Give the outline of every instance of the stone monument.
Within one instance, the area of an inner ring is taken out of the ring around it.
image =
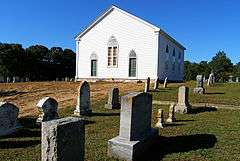
[[[4,102],[0,102],[0,136],[7,135],[16,132],[21,126],[17,120],[19,111],[18,107],[10,103]]]
[[[58,103],[55,99],[48,97],[44,97],[46,98],[41,99],[37,104],[38,109],[40,113],[40,114],[36,122],[38,124],[39,124],[45,121],[49,121],[52,120],[57,119],[59,118],[58,113]]]
[[[154,85],[154,90],[157,90],[159,86],[159,80],[158,76],[156,80],[155,78]]]
[[[166,121],[166,122],[171,123],[176,121],[175,114],[175,104],[174,103],[170,105],[169,110],[169,116],[167,120]]]
[[[188,113],[190,109],[190,105],[188,101],[189,89],[188,87],[182,86],[180,88],[179,86],[178,98],[178,102],[176,106],[175,107],[175,112],[182,113],[180,114],[187,113]]]
[[[80,116],[83,115],[90,115],[92,113],[90,101],[90,87],[88,82],[87,81],[83,81],[80,85],[78,91],[78,95],[76,109],[74,112],[74,115]]]
[[[119,93],[119,89],[117,88],[112,88],[112,90],[111,88],[109,92],[108,101],[106,105],[105,103],[105,108],[110,109],[118,109],[120,108]]]
[[[163,110],[162,109],[158,109],[158,112],[156,118],[157,118],[157,122],[155,126],[155,127],[159,128],[163,128],[164,120]]]
[[[163,88],[167,88],[167,84],[168,78],[166,77],[164,81]]]
[[[205,92],[205,90],[203,86],[203,76],[201,75],[197,75],[196,80],[196,86],[193,91],[195,93],[200,94],[204,94]]]
[[[84,161],[85,145],[85,129],[84,120],[79,118],[73,117],[66,117],[68,118],[64,118],[45,122],[42,123],[41,147],[42,161]]]
[[[150,91],[150,77],[148,77],[146,82],[145,83],[145,87],[144,92],[146,92],[146,93]]]
[[[142,93],[134,92],[136,93],[131,93],[122,97],[121,100],[120,128],[119,134],[120,135],[108,141],[108,155],[115,158],[125,160],[138,160],[141,155],[143,155],[146,150],[151,146],[155,139],[158,135],[158,130],[151,128],[152,110],[152,95],[148,93]]]

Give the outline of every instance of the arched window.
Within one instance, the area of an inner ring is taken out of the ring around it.
[[[176,53],[175,55],[175,49],[174,47],[172,56],[175,57]]]
[[[129,77],[136,77],[137,64],[136,66],[137,63],[136,62],[136,54],[134,50],[131,50],[129,54]]]
[[[97,76],[97,54],[93,52],[90,57],[91,63],[91,76]]]
[[[169,46],[167,44],[166,49],[166,53],[169,53]]]
[[[118,55],[118,43],[115,37],[113,36],[111,36],[108,42],[108,66],[111,67],[116,67],[117,65],[117,63],[118,59],[117,61]]]

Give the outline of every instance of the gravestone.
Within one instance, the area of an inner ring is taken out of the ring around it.
[[[176,106],[175,107],[175,112],[182,113],[180,114],[187,113],[188,113],[190,109],[190,105],[188,101],[189,89],[188,87],[182,86],[180,88],[179,86],[178,98],[178,102]]]
[[[84,161],[85,145],[85,129],[84,120],[79,118],[73,117],[66,117],[68,118],[64,118],[45,122],[42,123],[41,147],[42,161]]]
[[[163,88],[167,88],[167,83],[168,79],[167,76],[164,80]]]
[[[150,77],[148,77],[146,82],[145,83],[145,87],[144,92],[146,92],[146,93],[150,91]]]
[[[212,72],[209,76],[207,85],[210,86],[212,86],[214,83],[215,81],[214,78],[215,80],[214,75]]]
[[[176,121],[175,114],[175,104],[171,104],[169,108],[169,116],[167,120],[166,121],[166,122],[171,123]]]
[[[239,83],[239,77],[236,77],[236,83]]]
[[[159,86],[159,78],[157,78],[156,80],[155,78],[154,86],[154,90],[157,90]]]
[[[48,97],[44,97],[46,98],[41,99],[37,104],[38,109],[40,113],[40,114],[36,122],[38,123],[36,124],[39,124],[45,121],[49,121],[51,120],[58,119],[59,115],[58,117],[58,103],[55,99]]]
[[[12,80],[13,83],[17,82],[16,81],[16,77],[14,76]]]
[[[108,141],[108,155],[115,158],[119,159],[128,160],[137,160],[152,144],[155,140],[158,135],[158,130],[151,128],[152,104],[152,95],[148,93],[142,93],[134,92],[136,93],[131,93],[122,97],[121,100],[120,126],[119,134],[120,135]]]
[[[157,118],[157,122],[155,126],[155,127],[162,128],[163,128],[164,121],[163,110],[162,109],[158,109],[158,112],[156,118]]]
[[[231,76],[233,75],[229,76],[229,78],[228,82],[231,83],[233,82],[233,76]]]
[[[10,81],[10,77],[7,77],[6,82],[9,83],[10,83],[11,79]]]
[[[25,82],[29,82],[29,77],[26,77],[25,80]]]
[[[21,126],[18,122],[17,117],[18,119],[19,108],[14,105],[10,103],[4,102],[0,102],[0,136],[7,135],[16,132]]]
[[[205,92],[205,88],[204,90],[203,83],[204,83],[203,80],[203,76],[201,75],[197,75],[196,80],[196,86],[193,91],[195,93],[200,94],[204,94]]]
[[[92,113],[90,102],[90,87],[88,82],[87,81],[83,81],[80,85],[78,91],[78,95],[76,109],[74,112],[74,115],[80,116],[83,115],[88,115]]]
[[[110,109],[118,109],[120,108],[119,95],[119,89],[117,88],[112,88],[111,90],[110,88],[108,100],[107,104],[105,104],[105,108]]]

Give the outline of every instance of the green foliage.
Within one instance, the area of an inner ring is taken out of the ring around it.
[[[58,76],[59,78],[68,77],[74,77],[75,71],[75,54],[72,50],[68,49],[63,50],[61,47],[53,47],[49,50],[47,47],[40,45],[34,45],[29,47],[25,49],[22,48],[22,45],[16,44],[4,44],[0,43],[0,75],[5,76],[13,76],[28,77],[32,80],[55,80]]]

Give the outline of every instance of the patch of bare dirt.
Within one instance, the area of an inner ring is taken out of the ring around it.
[[[31,82],[27,83],[0,83],[0,101],[7,101],[12,103],[16,105],[20,108],[20,117],[31,116],[38,116],[38,111],[36,105],[38,101],[42,98],[47,96],[52,97],[57,100],[59,104],[59,108],[65,108],[70,107],[74,108],[76,104],[77,98],[77,90],[80,82]],[[120,91],[120,94],[125,94],[129,92],[143,90],[144,86],[143,83],[137,84],[139,83],[121,83],[113,82],[115,83],[109,82],[97,82],[95,83],[90,83],[91,95],[91,99],[93,102],[102,99],[106,97],[109,90],[113,87],[118,87]]]

